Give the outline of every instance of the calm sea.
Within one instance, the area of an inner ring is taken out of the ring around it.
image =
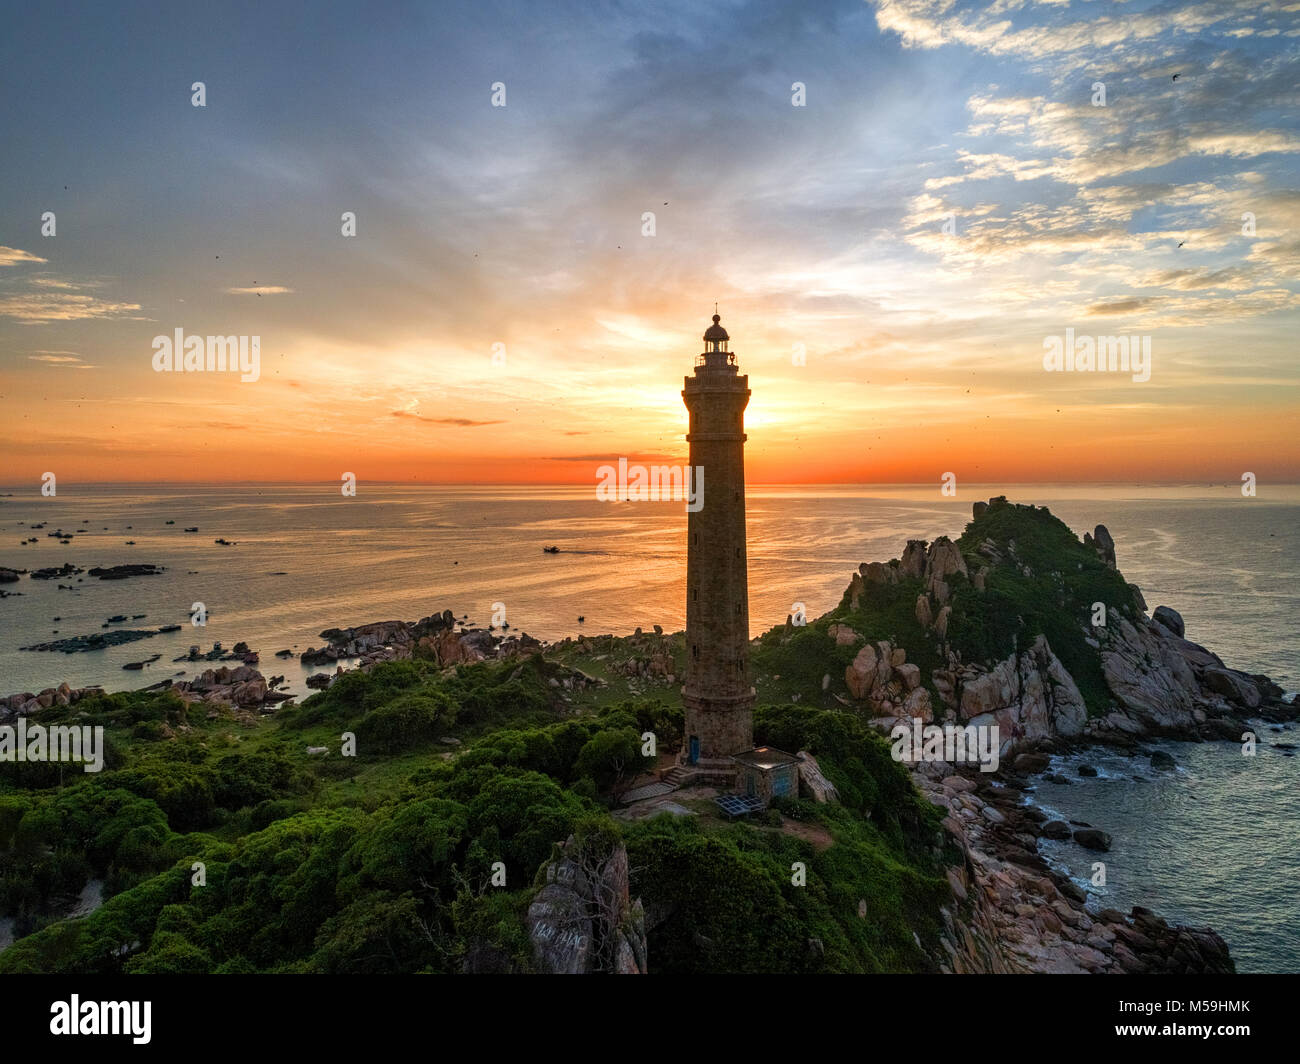
[[[195,666],[171,663],[195,644],[246,642],[261,653],[263,672],[284,672],[297,692],[309,670],[271,657],[277,649],[321,645],[321,629],[387,619],[414,619],[445,608],[486,626],[499,602],[512,628],[549,641],[580,632],[625,634],[657,624],[672,632],[684,626],[685,515],[681,503],[602,503],[592,489],[366,486],[350,499],[331,485],[60,486],[57,498],[40,498],[27,486],[0,500],[0,566],[32,569],[70,562],[86,568],[139,561],[166,566],[166,574],[106,583],[83,576],[75,591],[57,590],[58,580],[0,585],[23,594],[0,600],[0,694],[68,683],[129,690]],[[998,494],[1048,507],[1079,533],[1104,522],[1115,538],[1120,568],[1142,588],[1150,608],[1166,603],[1184,614],[1188,637],[1212,648],[1232,667],[1269,674],[1290,692],[1300,684],[1300,487],[1263,487],[1254,499],[1232,484],[1206,487],[1007,486],[963,487],[956,499],[941,497],[936,485],[748,489],[751,624],[755,635],[784,620],[798,601],[812,618],[835,606],[858,563],[898,556],[907,539],[961,534],[973,501]],[[1290,892],[1275,893],[1274,884],[1300,882],[1300,835],[1291,816],[1300,762],[1273,754],[1254,771],[1243,771],[1231,748],[1208,745],[1179,756],[1186,769],[1163,783],[1137,782],[1138,768],[1075,788],[1057,803],[1114,835],[1117,873],[1109,889],[1121,903],[1144,903],[1173,918],[1212,924],[1225,935],[1244,969],[1300,971],[1300,937]],[[69,655],[18,651],[20,645],[97,632],[115,614],[147,614],[129,627],[183,624],[182,631],[102,651]],[[163,659],[137,674],[121,667],[156,653]],[[196,601],[208,608],[206,628],[188,624]],[[66,547],[46,533],[85,529]],[[1249,838],[1249,852],[1229,843]]]

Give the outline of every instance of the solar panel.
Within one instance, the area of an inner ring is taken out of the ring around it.
[[[763,799],[756,796],[728,794],[715,797],[715,802],[728,816],[735,817],[747,815],[751,813],[764,811],[766,804]]]

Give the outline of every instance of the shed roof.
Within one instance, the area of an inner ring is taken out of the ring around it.
[[[801,760],[796,756],[770,746],[763,746],[731,756],[733,761],[758,768],[765,771],[778,767],[798,764]]]

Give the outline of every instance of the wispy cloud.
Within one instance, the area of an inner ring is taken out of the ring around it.
[[[0,246],[0,266],[11,266],[23,262],[45,263],[47,260],[26,251],[5,246]]]
[[[0,317],[9,317],[22,324],[36,325],[92,319],[116,319],[149,320],[133,313],[142,309],[140,304],[121,301],[101,299],[95,296],[72,291],[33,291],[0,298]]]
[[[500,420],[477,420],[454,417],[428,417],[409,410],[399,410],[390,412],[392,417],[416,420],[427,423],[463,427],[475,427],[506,423]]]
[[[96,368],[85,361],[73,352],[63,351],[38,351],[27,356],[29,360],[48,364],[80,369],[91,369]]]
[[[547,456],[541,461],[616,464],[619,458],[625,458],[630,462],[645,464],[680,464],[686,459],[686,454],[648,453],[621,454],[598,454]]]

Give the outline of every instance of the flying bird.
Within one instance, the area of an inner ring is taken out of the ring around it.
[[[1176,81],[1180,75],[1180,73],[1176,73],[1171,77],[1171,81]]]
[[[1184,245],[1185,241],[1184,242],[1180,242],[1177,246],[1179,248],[1180,248]]]

